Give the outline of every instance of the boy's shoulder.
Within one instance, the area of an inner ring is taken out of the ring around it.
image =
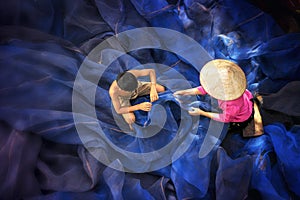
[[[110,86],[109,91],[109,95],[111,96],[115,94],[116,92],[116,80],[114,80]]]

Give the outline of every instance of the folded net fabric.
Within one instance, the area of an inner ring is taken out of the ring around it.
[[[118,59],[105,70],[96,88],[95,107],[98,120],[106,135],[115,145],[132,152],[149,152],[168,144],[176,135],[181,123],[187,124],[179,130],[186,135],[190,135],[194,138],[185,153],[169,165],[151,172],[143,173],[128,173],[116,170],[103,164],[93,157],[82,144],[75,126],[72,110],[72,97],[74,82],[80,66],[91,50],[104,40],[121,32],[142,27],[158,27],[167,28],[187,35],[203,46],[211,58],[220,58],[233,60],[243,68],[247,76],[249,90],[273,94],[292,81],[299,81],[300,68],[299,63],[300,33],[285,33],[270,16],[246,1],[116,1],[87,1],[79,0],[74,2],[49,0],[41,1],[13,1],[1,2],[0,26],[0,78],[0,140],[1,144],[0,153],[0,199],[183,199],[187,198],[196,199],[287,199],[300,198],[299,182],[300,128],[296,125],[287,130],[281,123],[274,123],[265,127],[265,136],[243,139],[239,133],[226,135],[227,125],[223,127],[220,137],[210,137],[216,145],[205,157],[199,158],[199,152],[210,123],[207,118],[200,118],[199,122],[194,120],[184,111],[191,105],[196,105],[208,110],[216,109],[206,96],[192,100],[186,99],[176,100],[170,91],[160,94],[160,98],[154,105],[163,106],[167,118],[165,124],[155,136],[147,138],[139,138],[123,133],[114,121],[108,90],[109,86],[120,71],[134,68],[137,64],[158,63],[171,68],[156,67],[158,81],[175,89],[182,87],[180,80],[173,76],[175,72],[181,74],[193,88],[199,85],[199,72],[181,57],[160,49],[143,49],[130,52],[130,56],[135,59],[135,63],[129,63],[125,56]],[[142,132],[148,127],[160,125],[160,113],[154,110],[148,114],[143,112],[136,112],[137,120],[136,133]],[[100,65],[92,59],[90,59],[91,76]],[[289,99],[280,99],[279,103],[268,106],[277,109]],[[110,151],[96,142],[92,144],[102,149],[109,158]],[[132,102],[136,103],[150,100],[146,95]],[[80,98],[82,105],[90,105],[89,99]],[[146,161],[137,164],[147,168],[151,163]],[[184,43],[175,40],[182,49],[187,48]],[[276,99],[276,93],[268,98]]]

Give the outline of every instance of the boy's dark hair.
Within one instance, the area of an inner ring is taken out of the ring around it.
[[[118,87],[125,91],[133,91],[138,87],[138,83],[137,78],[131,73],[126,71],[119,74],[118,75],[116,80]]]

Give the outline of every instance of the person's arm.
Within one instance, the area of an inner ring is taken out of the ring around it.
[[[189,95],[204,95],[198,90],[197,86],[196,88],[193,88],[184,90],[180,90],[175,92],[174,95],[184,95],[182,96]]]
[[[150,94],[150,98],[151,102],[153,102],[159,99],[158,94],[156,88],[156,74],[154,69],[143,69],[141,70],[130,70],[129,72],[133,74],[137,77],[145,76],[149,76],[150,77],[151,85]]]
[[[192,107],[190,111],[189,112],[190,115],[196,116],[201,115],[207,117],[211,119],[215,119],[213,120],[219,119],[220,115],[219,113],[208,112],[201,110],[202,109]]]
[[[149,76],[150,78],[151,83],[157,84],[156,83],[156,74],[154,69],[143,69],[139,70],[129,70],[128,72],[132,73],[134,76],[139,77],[145,76]]]
[[[112,99],[112,103],[116,112],[119,114],[124,114],[129,113],[138,110],[148,111],[147,112],[151,110],[152,104],[148,102],[144,102],[136,105],[130,106],[126,106],[122,107],[120,104],[118,97],[115,93],[110,93],[111,99]]]
[[[227,123],[232,122],[232,120],[234,117],[234,116],[238,114],[238,108],[234,106],[230,106],[230,107],[227,112],[225,111],[222,112],[224,113],[221,113],[208,112],[201,110],[202,109],[192,107],[190,111],[189,110],[189,114],[194,116],[201,115],[217,121]]]
[[[202,86],[200,86],[193,88],[184,90],[180,90],[175,92],[174,95],[206,95],[207,93]]]

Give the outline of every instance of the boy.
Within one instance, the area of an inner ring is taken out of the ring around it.
[[[113,107],[118,114],[122,114],[123,117],[128,124],[131,130],[133,130],[132,125],[135,121],[135,116],[133,112],[137,110],[150,111],[152,104],[149,102],[144,102],[133,106],[130,104],[130,100],[141,96],[150,94],[150,101],[153,102],[158,100],[158,93],[166,91],[162,85],[156,84],[156,75],[154,69],[143,69],[141,70],[131,70],[120,73],[115,81],[111,85],[109,90],[109,94],[112,100]],[[141,82],[136,79],[143,76],[149,76],[151,82]]]

